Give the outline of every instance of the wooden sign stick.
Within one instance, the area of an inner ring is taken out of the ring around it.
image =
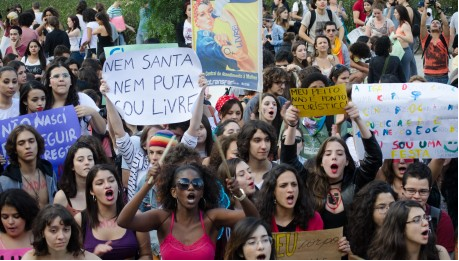
[[[162,164],[166,155],[167,155],[169,151],[172,146],[172,144],[176,137],[174,134],[169,141],[159,161],[158,160],[158,164]],[[153,180],[153,176],[149,178],[148,183],[150,185],[152,184]]]

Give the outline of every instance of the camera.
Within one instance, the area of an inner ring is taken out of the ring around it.
[[[429,2],[429,6],[433,6],[435,9],[436,5],[436,0],[430,0]]]

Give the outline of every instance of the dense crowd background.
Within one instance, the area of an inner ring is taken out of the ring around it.
[[[125,122],[107,95],[111,88],[102,77],[102,68],[105,61],[104,47],[133,43],[140,44],[160,42],[161,37],[152,37],[150,19],[155,14],[147,1],[142,1],[137,24],[130,24],[122,2],[117,1],[106,7],[101,2],[89,7],[85,1],[76,2],[72,13],[62,13],[58,6],[41,6],[39,2],[3,7],[0,70],[0,120],[72,105],[78,117],[82,135],[68,150],[59,180],[52,164],[43,158],[45,142],[41,134],[31,125],[18,125],[9,135],[0,159],[0,259],[276,259],[276,248],[272,233],[310,231],[344,227],[344,233],[335,246],[344,258],[359,256],[366,259],[457,259],[457,159],[384,159],[376,138],[361,119],[359,109],[351,100],[345,108],[346,114],[330,116],[299,117],[299,110],[290,103],[289,88],[319,88],[345,83],[350,93],[353,83],[439,82],[457,87],[457,11],[447,16],[443,1],[424,0],[412,6],[405,0],[388,1],[356,0],[351,9],[338,0],[291,1],[276,0],[263,5],[263,69],[262,94],[228,86],[227,92],[212,105],[205,75],[201,75],[198,82],[201,89],[190,121],[157,125],[133,126]],[[185,18],[175,28],[176,41],[180,47],[192,47],[192,15],[200,25],[216,19],[213,9],[226,1],[197,0],[193,9],[188,1],[177,7]],[[364,160],[359,160],[355,149],[351,122],[359,129],[365,152]],[[419,47],[422,54],[422,68],[417,67],[414,56]]]

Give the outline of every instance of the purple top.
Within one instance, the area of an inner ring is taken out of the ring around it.
[[[104,254],[100,258],[104,260],[114,260],[131,259],[135,258],[139,251],[139,245],[136,236],[135,231],[127,229],[125,234],[119,239],[113,240],[111,245],[113,249],[111,251]],[[95,247],[99,244],[105,244],[107,241],[96,239],[93,234],[91,227],[88,224],[86,227],[86,234],[84,242],[84,250],[94,253]]]

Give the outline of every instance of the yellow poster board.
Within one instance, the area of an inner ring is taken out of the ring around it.
[[[300,259],[319,260],[331,259],[337,260],[341,259],[341,253],[338,249],[338,241],[343,235],[343,229],[341,226],[340,228],[316,231],[296,232],[273,233],[273,238],[275,242],[275,246],[277,257],[276,259],[283,260],[302,260]]]
[[[291,99],[292,103],[299,111],[299,117],[324,116],[329,115],[344,114],[345,112],[344,108],[348,102],[346,87],[344,84],[334,86],[321,88],[294,88],[290,89]]]

